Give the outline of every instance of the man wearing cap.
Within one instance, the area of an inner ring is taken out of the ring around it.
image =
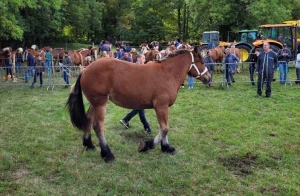
[[[283,49],[280,49],[277,54],[279,67],[279,81],[281,84],[285,84],[288,70],[288,63],[289,61],[292,57],[291,51],[288,49],[286,44],[284,42],[283,47]]]

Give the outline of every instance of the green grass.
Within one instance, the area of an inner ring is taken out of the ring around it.
[[[43,89],[30,89],[26,86],[13,87],[9,86],[0,88],[0,120],[0,195],[300,195],[300,136],[299,132],[300,122],[299,118],[300,86],[296,85],[285,87],[274,81],[272,98],[256,97],[256,88],[244,83],[236,83],[226,90],[217,83],[211,89],[197,83],[194,90],[180,89],[176,103],[170,109],[169,121],[170,127],[169,140],[179,153],[174,156],[162,153],[159,146],[152,150],[145,153],[138,153],[137,149],[140,142],[150,137],[143,132],[143,128],[137,116],[131,120],[131,128],[127,130],[118,122],[129,110],[118,107],[111,103],[107,105],[106,126],[106,138],[116,158],[116,163],[108,164],[100,158],[98,145],[97,152],[86,152],[82,145],[82,133],[72,127],[65,105],[69,90],[58,87],[51,91]],[[159,132],[154,110],[147,110],[146,115],[154,133]],[[93,132],[93,143],[97,144],[97,140]]]

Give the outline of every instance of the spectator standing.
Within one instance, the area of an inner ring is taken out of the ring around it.
[[[130,57],[128,52],[125,52],[123,57],[120,59],[122,60],[130,62],[133,62],[133,59]]]
[[[69,81],[70,69],[72,65],[72,60],[70,56],[69,57],[68,52],[65,52],[65,57],[62,62],[63,74],[63,78],[66,83],[65,88],[68,88],[69,86]]]
[[[99,50],[99,51],[100,56],[103,48],[104,41],[103,40],[99,42],[98,46]]]
[[[209,73],[210,73],[211,77],[211,78],[210,82],[205,85],[208,87],[212,86],[211,85],[214,71],[214,63],[211,56],[211,50],[208,50],[205,57],[204,58],[204,62],[207,68]]]
[[[295,82],[296,84],[300,84],[300,53],[298,53],[296,59],[296,77],[297,77]]]
[[[193,89],[194,87],[194,77],[188,75],[188,89]]]
[[[102,47],[102,51],[105,51],[109,53],[111,50],[111,44],[107,41],[105,41]]]
[[[17,73],[21,73],[22,71],[22,66],[23,60],[22,53],[21,49],[18,49],[16,53],[16,71]]]
[[[289,61],[292,57],[291,51],[288,49],[286,44],[284,42],[283,47],[283,49],[280,49],[277,54],[278,59],[279,71],[279,81],[281,84],[285,84],[288,70],[288,65]]]
[[[105,57],[109,57],[108,53],[105,51],[104,50],[100,58]]]
[[[25,74],[25,83],[27,83],[31,76],[32,75],[33,77],[34,73],[34,69],[35,59],[33,55],[32,55],[29,51],[27,55],[28,57],[28,67]]]
[[[52,55],[50,51],[48,50],[50,49],[47,49],[45,55],[45,70],[47,73],[51,71],[52,61]]]
[[[236,66],[237,62],[239,62],[239,58],[234,54],[232,54],[231,55],[230,50],[231,49],[227,48],[225,50],[225,75],[227,86],[230,86],[232,81],[234,83],[235,81],[233,76],[233,72]],[[231,79],[231,83],[230,81]]]
[[[13,81],[14,80],[12,70],[12,62],[11,53],[12,52],[8,51],[6,53],[5,66],[6,64],[6,80],[7,82],[10,77]]]
[[[44,62],[42,61],[42,57],[40,56],[39,55],[35,63],[35,67],[34,76],[33,74],[34,79],[32,85],[31,84],[30,88],[34,88],[34,85],[36,82],[37,77],[39,77],[40,81],[40,88],[42,88],[43,84],[43,74],[45,71],[44,66]]]
[[[84,66],[88,66],[92,61],[92,59],[90,55],[89,54],[85,57],[84,62]],[[107,51],[102,51],[105,52]]]
[[[253,52],[250,57],[250,61],[251,63],[249,64],[249,68],[250,80],[252,85],[255,86],[254,75],[255,70],[257,62],[258,57],[260,52],[260,49],[258,48],[256,48],[255,51],[254,55]]]
[[[150,126],[147,120],[146,121],[145,112],[144,108],[139,110],[133,110],[127,114],[124,118],[120,120],[120,122],[126,129],[130,128],[129,122],[135,115],[139,114],[139,116],[140,120],[144,127],[144,129],[146,133],[151,134],[151,131]],[[145,56],[144,55],[139,53],[137,56],[137,60],[136,64],[144,64],[145,60]]]
[[[273,79],[274,71],[277,67],[278,59],[277,60],[277,55],[274,51],[270,50],[270,45],[268,42],[264,42],[263,47],[263,51],[259,54],[257,63],[256,72],[257,74],[258,72],[258,80],[257,93],[260,97],[262,95],[262,91],[264,83],[265,81],[266,83],[266,89],[265,94],[266,92],[266,97],[270,97],[271,95],[271,83]]]

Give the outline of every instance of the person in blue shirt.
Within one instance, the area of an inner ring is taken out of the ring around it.
[[[125,52],[123,57],[120,59],[122,60],[130,62],[133,62],[133,59],[130,57],[128,52]]]
[[[35,59],[33,55],[29,52],[28,53],[28,68],[25,74],[25,83],[27,83],[31,76],[31,75],[33,76],[34,74],[35,69],[34,71],[34,69]]]
[[[280,49],[277,54],[279,67],[279,81],[281,84],[285,84],[288,72],[288,65],[289,61],[292,57],[291,51],[288,49],[286,44],[284,42],[283,47],[283,49]]]
[[[12,66],[12,61],[11,52],[9,51],[7,51],[6,54],[5,64],[6,68],[6,80],[10,79],[8,78],[10,77],[13,81],[14,77],[13,79]]]
[[[214,62],[211,56],[211,50],[208,50],[205,57],[204,58],[204,62],[211,76],[210,82],[206,84],[207,87],[211,87],[212,80],[214,71]]]
[[[225,51],[225,75],[227,86],[230,86],[232,81],[234,84],[235,80],[233,76],[233,72],[236,67],[236,65],[239,61],[239,59],[235,54],[231,54],[230,52],[230,48],[226,48]]]

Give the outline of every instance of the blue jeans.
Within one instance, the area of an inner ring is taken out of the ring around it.
[[[279,82],[282,84],[284,84],[286,81],[288,70],[288,68],[287,63],[283,62],[280,62],[279,65]]]
[[[126,118],[123,118],[124,121],[129,122],[131,119],[132,118],[136,115],[139,114],[140,120],[142,123],[144,127],[144,129],[150,128],[150,127],[146,119],[145,114],[145,110],[143,109],[139,110],[133,110],[124,117]]]
[[[48,71],[51,71],[51,66],[52,62],[50,61],[46,61],[45,64],[45,72],[48,73]]]
[[[6,79],[8,80],[8,75],[10,75],[11,79],[13,79],[12,66],[8,66],[6,69],[6,73],[7,77]]]
[[[34,66],[29,66],[25,74],[25,79],[27,82],[30,78],[30,77],[34,75]]]
[[[190,88],[194,88],[194,78],[190,76],[188,76],[188,87]]]
[[[228,85],[231,85],[231,80],[232,82],[235,81],[233,75],[233,71],[230,65],[226,64],[225,67],[226,65],[225,70],[225,75],[226,81]]]
[[[22,71],[22,62],[16,62],[16,71],[17,73],[21,73]]]
[[[69,72],[70,71],[64,70],[63,73],[63,78],[67,85],[69,85],[69,74],[68,76]]]

